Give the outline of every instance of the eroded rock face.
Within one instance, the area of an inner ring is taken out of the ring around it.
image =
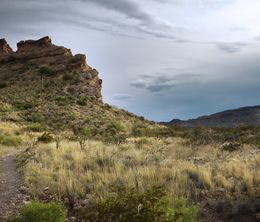
[[[12,48],[11,48],[5,39],[0,39],[0,55],[3,55],[13,52]]]
[[[85,96],[90,97],[102,102],[101,88],[102,82],[99,78],[97,70],[90,67],[86,62],[86,56],[81,54],[73,55],[70,49],[52,44],[52,41],[50,37],[46,36],[38,40],[34,40],[20,41],[17,45],[17,50],[15,53],[8,44],[5,39],[0,39],[0,82],[8,82],[17,83],[28,80],[30,75],[30,80],[39,81],[39,76],[37,73],[41,75],[48,80],[53,79],[56,83],[59,81],[63,81],[63,90],[66,92],[67,89],[75,88],[72,92],[76,92],[78,96]],[[74,81],[64,81],[66,78],[74,79]],[[48,73],[44,76],[44,70]]]
[[[17,52],[26,52],[36,50],[40,50],[44,48],[49,48],[53,47],[52,41],[49,35],[38,40],[31,40],[21,41],[18,43],[17,44]]]

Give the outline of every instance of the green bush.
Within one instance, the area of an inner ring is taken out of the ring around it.
[[[39,70],[39,72],[41,75],[50,76],[57,74],[56,73],[56,71],[51,68],[46,66],[42,66]]]
[[[21,208],[19,217],[12,219],[10,219],[6,222],[64,222],[66,218],[66,214],[65,209],[62,205],[53,203],[44,204],[35,202],[27,205],[25,205]]]
[[[128,190],[122,189],[119,193],[108,198],[100,201],[93,205],[87,208],[81,208],[76,211],[77,215],[82,221],[101,222],[171,222],[195,222],[197,217],[198,208],[193,206],[188,206],[186,201],[179,199],[172,204],[169,197],[164,189],[160,188],[154,188],[143,193],[133,189]]]
[[[77,104],[82,106],[86,106],[88,102],[88,98],[84,96],[82,96],[78,98],[77,103]]]
[[[54,98],[58,105],[64,106],[70,104],[72,104],[74,101],[74,97],[69,95],[65,95],[67,96],[58,96]]]
[[[44,127],[41,123],[34,123],[26,127],[26,130],[34,132],[40,132],[44,131],[45,128]]]
[[[34,112],[30,112],[26,119],[27,121],[35,123],[42,123],[44,120],[44,115],[43,117],[42,113]]]
[[[38,137],[38,142],[46,143],[50,143],[50,142],[54,141],[54,137],[49,133],[48,132],[44,132],[41,136]]]
[[[146,135],[147,130],[148,130],[146,126],[142,124],[134,124],[132,128],[132,130],[131,134],[135,137],[142,137]]]
[[[34,107],[34,104],[33,104],[29,102],[17,102],[15,105],[16,108],[21,110],[25,110],[30,109]]]
[[[109,121],[106,126],[105,129],[101,132],[102,136],[104,142],[109,143],[115,143],[117,144],[125,142],[127,138],[127,134],[124,125],[122,125],[122,123],[118,121]]]
[[[18,136],[15,136],[6,134],[4,135],[0,135],[0,144],[6,146],[17,146],[21,144],[22,143],[22,139]]]
[[[72,80],[75,78],[75,74],[70,72],[66,72],[63,76],[63,80],[67,81]]]

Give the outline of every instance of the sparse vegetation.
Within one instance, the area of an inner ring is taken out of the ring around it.
[[[20,211],[20,216],[16,218],[12,219],[10,219],[6,222],[64,222],[66,218],[66,213],[65,209],[62,205],[53,203],[47,203],[47,204],[35,202],[30,204],[24,205]]]
[[[44,76],[51,76],[56,74],[56,71],[51,68],[47,66],[43,66],[39,68],[39,73]]]
[[[21,144],[22,140],[19,136],[5,134],[1,135],[0,133],[0,144],[6,146],[17,146]]]
[[[46,143],[50,143],[50,142],[54,141],[54,137],[48,132],[44,132],[41,136],[38,137],[38,142]]]
[[[86,106],[88,102],[88,98],[84,96],[82,96],[77,99],[77,104],[82,106]]]
[[[72,80],[75,78],[75,74],[70,72],[66,72],[63,76],[63,80],[67,81]]]
[[[134,189],[126,190],[124,189],[119,191],[118,193],[111,196],[94,204],[94,205],[87,208],[81,208],[77,210],[80,218],[84,221],[114,222],[133,222],[131,221],[140,222],[170,222],[174,221],[193,222],[197,221],[197,216],[198,208],[194,206],[188,206],[185,200],[181,199],[175,200],[175,204],[172,204],[170,199],[166,191],[161,188],[153,188],[144,192],[140,192]]]
[[[255,199],[260,191],[259,166],[260,157],[256,149],[246,146],[232,152],[232,159],[229,153],[223,150],[221,144],[199,145],[187,146],[184,139],[178,138],[169,138],[159,139],[147,138],[128,138],[126,142],[118,145],[106,145],[101,142],[89,141],[87,149],[82,149],[78,142],[61,141],[60,148],[56,150],[55,143],[39,146],[33,151],[34,157],[24,167],[25,179],[34,197],[39,198],[46,195],[44,188],[48,186],[48,194],[60,201],[64,201],[65,205],[72,209],[76,209],[82,198],[89,207],[94,203],[95,212],[107,201],[118,201],[113,194],[123,188],[128,192],[132,189],[139,190],[140,194],[147,192],[154,187],[162,187],[170,196],[173,201],[183,197],[198,203],[199,199],[207,200],[224,198],[232,202],[232,199]],[[85,209],[87,216],[90,209]],[[109,209],[103,209],[106,213]]]

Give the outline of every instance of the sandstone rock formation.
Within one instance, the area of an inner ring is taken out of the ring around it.
[[[70,49],[52,44],[51,38],[47,36],[38,40],[34,40],[20,41],[17,45],[17,50],[15,53],[8,44],[5,39],[0,39],[0,83],[9,85],[12,84],[22,84],[23,82],[28,85],[28,78],[32,82],[36,83],[43,78],[52,83],[52,82],[63,81],[62,90],[66,93],[68,90],[76,96],[86,96],[96,100],[97,101],[102,102],[101,88],[102,80],[98,78],[98,71],[90,67],[86,62],[86,56],[81,54],[73,55]],[[74,81],[65,81],[63,80],[67,78]]]
[[[5,39],[0,39],[0,56],[6,54],[13,52],[12,48],[10,47]]]

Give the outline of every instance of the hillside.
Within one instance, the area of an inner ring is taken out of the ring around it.
[[[91,129],[93,137],[111,140],[118,135],[129,133],[134,125],[139,123],[151,125],[151,123],[126,111],[115,108],[103,103],[101,91],[102,85],[102,81],[97,70],[90,67],[86,62],[86,56],[81,54],[73,55],[70,50],[64,47],[54,45],[49,37],[45,37],[38,40],[28,40],[17,43],[17,51],[13,51],[5,39],[0,39],[0,119],[3,121],[10,121],[22,124],[29,130],[39,132],[47,130],[56,133],[62,131],[74,132],[86,128]]]
[[[244,107],[237,109],[229,110],[217,113],[207,116],[203,116],[196,119],[191,119],[186,121],[175,119],[169,122],[165,122],[164,124],[173,126],[192,127],[197,127],[201,126],[208,127],[223,127],[228,128],[242,126],[259,126],[260,124],[260,106],[252,106],[250,107]]]

